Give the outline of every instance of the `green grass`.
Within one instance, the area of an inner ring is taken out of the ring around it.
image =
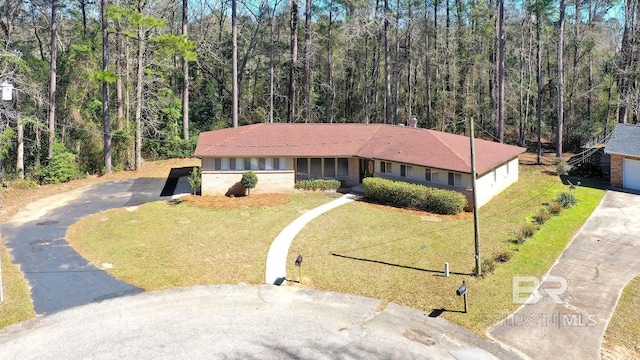
[[[118,278],[149,291],[182,286],[225,283],[235,284],[242,283],[258,284],[263,283],[266,257],[270,244],[282,229],[307,209],[311,209],[332,200],[329,196],[319,193],[306,195],[293,195],[286,204],[266,207],[244,207],[233,209],[219,209],[200,207],[184,203],[157,202],[143,205],[134,210],[116,209],[85,218],[71,227],[68,232],[68,240],[74,248],[98,267],[109,264],[113,267],[105,269]]]
[[[512,232],[533,219],[539,208],[556,199],[558,193],[569,190],[557,177],[546,173],[536,166],[520,166],[521,180],[480,209],[480,246],[482,259],[506,252],[512,254],[508,262],[497,264],[495,272],[482,279],[473,277],[474,265],[473,221],[470,213],[452,216],[442,216],[412,211],[407,211],[360,202],[351,203],[324,214],[307,225],[291,245],[287,267],[290,280],[300,277],[293,261],[298,254],[303,254],[303,286],[379,298],[430,312],[435,309],[446,309],[443,316],[480,334],[495,322],[515,310],[511,297],[512,275],[542,276],[547,271],[602,198],[604,190],[582,186],[572,191],[579,203],[549,219],[525,243],[518,245],[512,242]],[[229,209],[202,208],[187,204],[171,205],[165,202],[147,204],[133,211],[122,209],[106,212],[84,219],[70,229],[68,239],[77,250],[98,266],[104,263],[113,264],[113,269],[106,269],[118,278],[148,290],[212,283],[263,283],[266,254],[271,242],[284,227],[304,211],[331,200],[327,195],[312,193],[294,196],[286,205]],[[454,293],[464,279],[468,285],[469,314],[458,313],[463,307],[462,299]],[[444,262],[449,262],[452,274],[448,279],[442,276]]]
[[[550,219],[530,238],[522,246],[512,243],[510,234],[524,223],[533,221],[533,216],[539,207],[555,199],[558,193],[567,190],[557,177],[540,172],[534,167],[521,167],[521,180],[480,209],[480,249],[482,259],[507,251],[513,254],[508,262],[497,265],[495,273],[481,280],[471,276],[475,267],[474,252],[473,221],[471,216],[429,216],[360,203],[353,203],[334,210],[309,224],[294,241],[288,258],[288,274],[298,274],[293,264],[296,256],[301,253],[304,257],[303,281],[315,288],[355,294],[383,299],[430,312],[435,309],[446,309],[443,316],[482,335],[487,327],[513,311],[511,284],[513,275],[541,276],[547,271],[602,198],[604,190],[582,187],[572,191],[578,200],[578,206],[563,211]],[[468,286],[469,313],[462,314],[455,312],[463,309],[463,301],[455,295],[455,291],[464,279]],[[445,262],[449,262],[452,275],[448,278],[442,277]]]
[[[636,276],[625,288],[617,305],[616,310],[608,326],[604,336],[605,340],[604,347],[613,351],[617,351],[621,347],[625,348],[631,357],[640,358],[640,328],[638,325],[640,322],[640,276]]]
[[[8,254],[4,246],[0,246],[2,259],[2,277],[4,301],[0,305],[0,329],[13,324],[30,319],[35,317],[35,313],[30,296],[30,290],[28,284],[17,267],[10,262]],[[0,244],[3,242],[0,239]]]

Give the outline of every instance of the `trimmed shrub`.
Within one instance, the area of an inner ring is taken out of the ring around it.
[[[534,220],[535,220],[537,224],[541,225],[545,223],[550,217],[551,215],[548,209],[543,207],[537,210],[534,216]]]
[[[336,190],[342,187],[341,181],[333,179],[317,179],[313,180],[301,180],[296,182],[294,187],[297,189],[309,190],[313,191],[318,190],[326,191],[331,190]]]
[[[558,196],[556,201],[561,204],[563,208],[567,208],[575,206],[577,202],[577,199],[569,192],[563,192],[558,195]]]
[[[547,208],[550,214],[554,215],[558,215],[564,208],[562,204],[556,201],[555,201],[548,204]]]
[[[255,188],[256,184],[257,186],[258,179],[257,175],[252,171],[248,171],[243,174],[241,181],[241,183],[248,191],[248,195],[250,195],[250,189]]]
[[[454,191],[427,187],[420,185],[388,180],[380,178],[369,177],[363,180],[363,186],[365,195],[370,201],[386,205],[403,208],[410,208],[434,213],[447,215],[461,213],[467,205],[466,197],[462,194]]]

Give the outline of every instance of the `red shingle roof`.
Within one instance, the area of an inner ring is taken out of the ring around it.
[[[433,130],[381,124],[328,124],[324,123],[290,124],[270,124],[262,123],[245,126],[205,132],[200,134],[195,153],[196,157],[344,157],[358,156],[365,158],[372,158],[460,172],[470,173],[470,153],[468,137]],[[526,150],[524,148],[476,139],[476,171],[480,174],[484,174],[495,167],[513,159]]]

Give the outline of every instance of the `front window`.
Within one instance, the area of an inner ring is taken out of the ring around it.
[[[322,164],[322,159],[320,158],[311,158],[310,161],[310,175],[311,179],[320,179],[323,177],[322,174],[323,169]]]
[[[334,158],[328,158],[324,159],[324,177],[327,178],[335,178],[336,176],[336,162]]]
[[[349,176],[349,159],[347,158],[338,158],[338,177],[341,178],[345,178]]]
[[[462,175],[459,173],[448,172],[448,185],[453,186],[462,186]]]
[[[296,178],[300,180],[305,179],[309,179],[308,162],[308,158],[297,158],[296,161]]]

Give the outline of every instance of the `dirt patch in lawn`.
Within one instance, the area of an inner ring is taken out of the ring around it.
[[[237,197],[217,196],[195,196],[191,195],[180,198],[178,201],[182,201],[199,206],[217,208],[230,208],[253,207],[275,206],[286,203],[291,198],[292,194],[253,194],[255,195]]]

